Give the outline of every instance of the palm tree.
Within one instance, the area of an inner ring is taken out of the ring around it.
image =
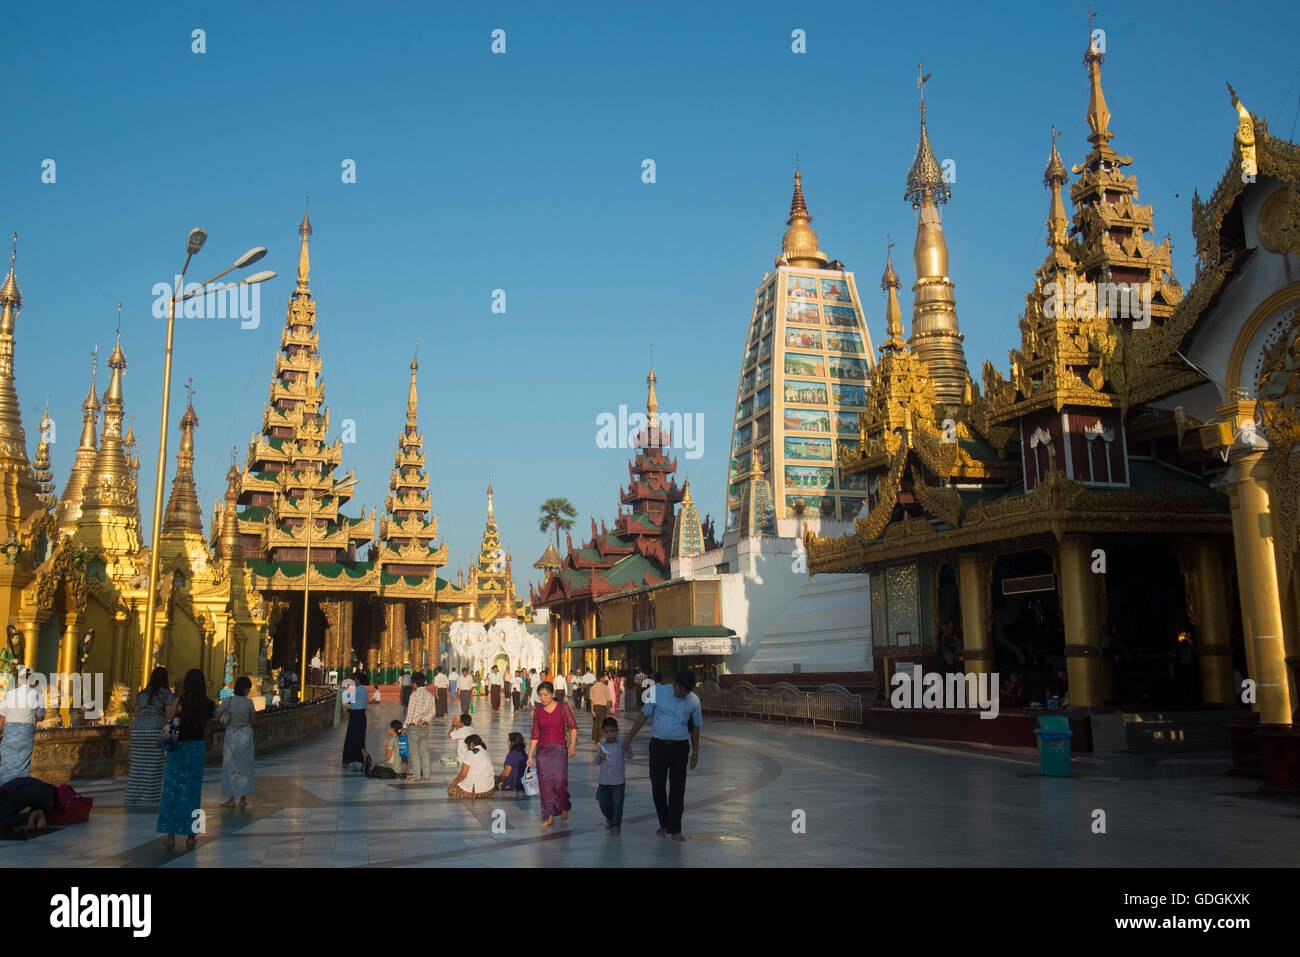
[[[559,531],[572,528],[577,514],[576,508],[565,498],[548,498],[539,508],[539,528],[543,533],[547,533],[554,527],[556,551],[559,552]]]

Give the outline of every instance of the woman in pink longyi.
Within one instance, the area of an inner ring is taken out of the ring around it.
[[[529,752],[529,764],[535,768],[540,788],[542,827],[550,827],[557,812],[564,821],[572,806],[567,785],[568,759],[576,755],[577,737],[576,721],[568,705],[555,701],[554,687],[550,681],[544,681],[537,688],[540,705],[533,710],[533,722]]]

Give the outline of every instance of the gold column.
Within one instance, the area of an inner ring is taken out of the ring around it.
[[[1214,539],[1200,539],[1195,544],[1196,591],[1198,619],[1198,651],[1203,701],[1207,704],[1228,704],[1234,700],[1235,694],[1232,679],[1232,668],[1228,613],[1225,597],[1227,584],[1219,540]]]
[[[1240,496],[1236,485],[1228,484],[1224,489],[1229,500],[1233,529],[1234,556],[1238,589],[1238,602],[1241,614],[1247,672],[1247,676],[1253,679],[1257,677],[1257,668],[1255,660],[1255,649],[1250,637],[1253,633],[1253,625],[1251,617],[1251,604],[1248,594],[1248,582],[1243,544],[1246,537],[1243,527],[1243,518],[1240,502]],[[1250,705],[1252,712],[1259,712],[1258,696]]]
[[[1097,707],[1101,705],[1099,676],[1100,648],[1096,576],[1091,571],[1092,558],[1089,538],[1081,535],[1067,535],[1062,538],[1059,545],[1060,565],[1060,598],[1064,624],[1070,703],[1072,708]]]
[[[1269,505],[1273,465],[1263,451],[1235,452],[1230,459],[1237,476],[1239,515],[1234,514],[1234,537],[1240,539],[1240,552],[1244,564],[1238,571],[1242,579],[1243,607],[1250,603],[1250,629],[1246,634],[1247,646],[1254,648],[1254,668],[1261,724],[1290,725],[1291,710],[1281,608]]]
[[[70,676],[76,668],[76,657],[79,634],[78,619],[74,617],[66,624],[59,649],[58,668],[60,675],[56,685],[58,691],[59,709],[62,725],[66,727],[70,726],[71,690]]]
[[[113,624],[112,637],[111,669],[109,681],[110,687],[113,682],[126,682],[128,678],[127,673],[127,636],[125,616],[115,615]]]
[[[980,674],[992,672],[994,668],[994,652],[990,645],[990,637],[985,629],[986,607],[991,597],[986,593],[983,578],[983,563],[979,552],[963,552],[958,555],[958,584],[962,623],[963,655],[968,670]],[[998,693],[999,689],[993,688],[992,693]]]
[[[24,635],[24,666],[34,671],[36,667],[39,637],[39,623],[34,620],[21,622]]]

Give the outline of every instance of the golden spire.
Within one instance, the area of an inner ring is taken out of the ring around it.
[[[494,520],[493,488],[489,479],[489,484],[487,489],[488,505],[488,520],[491,524]]]
[[[919,62],[917,87],[920,92],[921,141],[907,181],[905,197],[918,211],[914,261],[916,279],[914,286],[912,333],[909,342],[916,355],[926,366],[939,400],[950,406],[959,403],[968,373],[959,329],[952,281],[948,275],[948,252],[938,207],[949,200],[951,192],[930,146],[925,117],[924,84],[932,74],[922,74]]]
[[[782,257],[788,265],[816,268],[824,268],[828,262],[828,257],[820,251],[817,235],[809,224],[814,219],[809,214],[802,190],[801,172],[796,168],[790,215],[782,242]]]
[[[1093,40],[1092,24],[1096,13],[1089,9],[1089,44],[1083,61],[1088,70],[1090,81],[1090,96],[1087,120],[1091,133],[1087,138],[1096,147],[1101,148],[1113,137],[1108,127],[1110,115],[1105,100],[1101,85],[1100,74],[1100,66],[1105,57]]]
[[[220,520],[220,528],[215,543],[215,558],[219,564],[237,566],[242,564],[243,556],[242,540],[238,530],[238,501],[240,472],[237,465],[236,454],[232,449],[232,462],[226,476],[227,484]]]
[[[82,405],[82,431],[71,472],[58,506],[58,525],[60,535],[72,533],[81,512],[83,495],[87,480],[93,470],[98,445],[97,430],[101,406],[96,387],[98,348],[97,343],[92,353],[92,374],[88,393]]]
[[[15,275],[17,233],[15,233],[10,269],[0,292],[0,402],[0,469],[17,477],[17,489],[8,482],[0,494],[0,539],[4,538],[31,512],[40,507],[37,497],[37,484],[26,453],[26,440],[16,388],[14,369],[16,319],[23,303]]]
[[[12,304],[16,310],[21,308],[22,302],[21,294],[16,281],[15,272],[17,234],[16,231],[13,235],[13,247],[11,251],[11,266],[5,281],[0,290],[0,304],[7,305]]]
[[[307,210],[307,203],[305,203],[304,216],[298,230],[301,240],[301,244],[297,277],[297,291],[308,292],[310,265],[308,247],[308,239],[312,234],[312,229]]]
[[[646,380],[648,387],[648,394],[646,406],[648,417],[648,429],[658,429],[658,416],[657,411],[659,406],[655,390],[655,384],[657,380],[653,368],[652,363]]]
[[[202,536],[202,516],[192,469],[194,461],[194,431],[198,425],[198,418],[193,408],[193,391],[188,381],[186,385],[188,395],[187,408],[180,421],[182,437],[177,454],[177,468],[170,497],[164,513],[163,537],[176,536],[192,533]]]
[[[887,242],[887,266],[881,281],[881,288],[886,294],[887,344],[896,349],[904,348],[902,319],[898,293],[901,283],[892,265],[892,254],[893,242]]]
[[[40,422],[40,436],[34,466],[38,500],[43,508],[50,509],[55,505],[54,486],[52,473],[50,469],[49,446],[49,438],[52,425],[48,409],[49,397],[48,392],[43,416]]]
[[[125,416],[123,392],[123,376],[128,364],[121,346],[119,330],[114,349],[108,360],[112,378],[103,398],[104,419],[100,440],[91,474],[87,480],[76,531],[78,541],[104,548],[112,554],[135,554],[140,547],[138,498],[132,463],[128,457],[133,434],[129,434],[125,443],[122,429]]]
[[[418,360],[414,355],[410,365],[410,370],[411,374],[407,405],[407,415],[408,421],[415,421],[418,411],[418,394],[417,389],[416,376],[418,369]]]
[[[1066,244],[1069,220],[1065,212],[1061,190],[1062,186],[1067,182],[1067,173],[1056,146],[1056,139],[1060,134],[1053,125],[1051,153],[1044,174],[1044,185],[1051,193],[1051,200],[1049,210],[1047,244],[1049,248],[1055,251],[1063,250]]]
[[[689,484],[689,479],[684,481],[683,488],[683,496],[680,504],[684,507],[692,505],[693,501],[690,493]]]

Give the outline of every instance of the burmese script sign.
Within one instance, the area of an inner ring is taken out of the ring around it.
[[[730,655],[738,652],[739,638],[722,637],[718,638],[686,638],[678,637],[673,639],[673,656],[709,655]]]

